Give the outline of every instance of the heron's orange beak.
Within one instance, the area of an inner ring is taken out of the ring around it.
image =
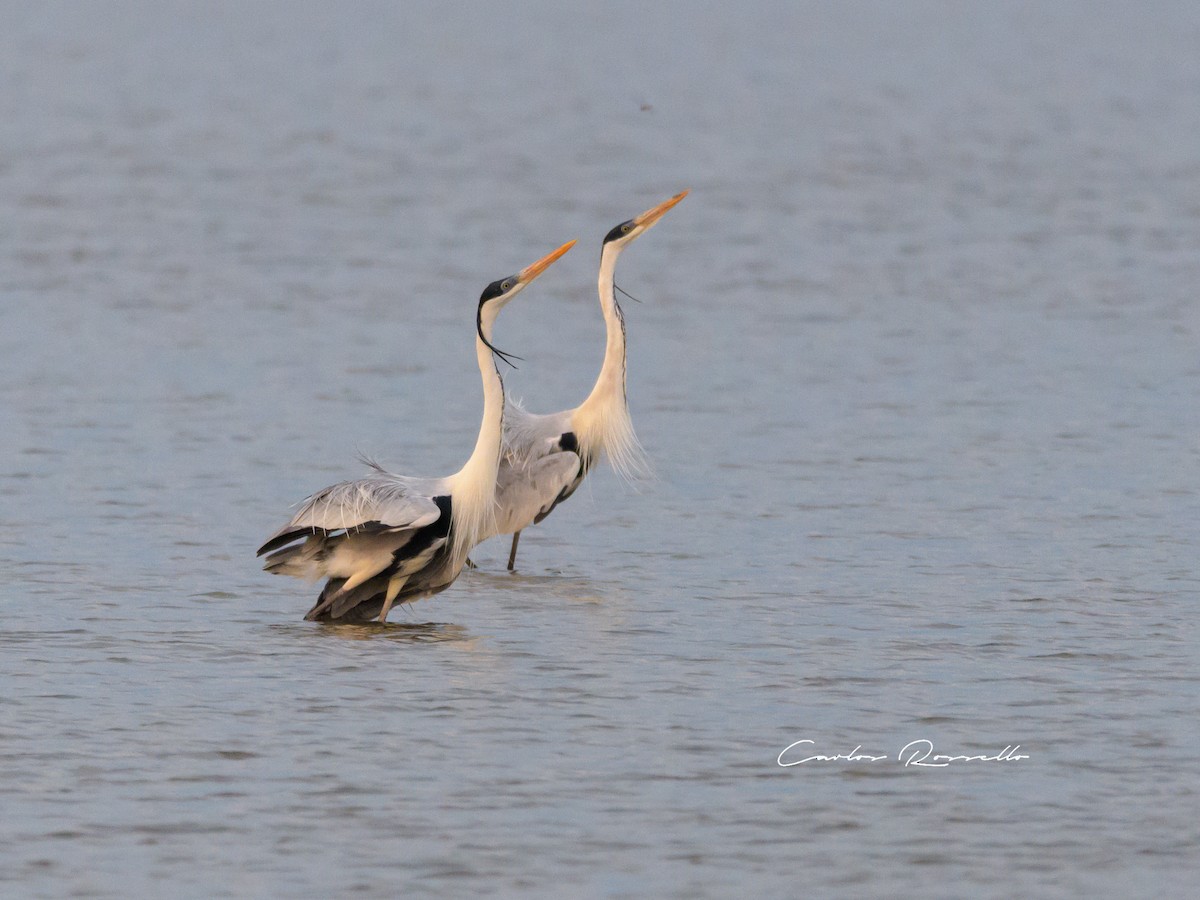
[[[680,202],[690,191],[685,190],[680,193],[636,217],[632,220],[635,226],[639,226],[648,228],[652,225],[668,211]]]
[[[523,284],[527,284],[544,272],[550,266],[574,246],[577,241],[573,240],[568,242],[546,256],[522,270],[517,276],[517,280]]]

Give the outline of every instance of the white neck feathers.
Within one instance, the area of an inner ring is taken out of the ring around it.
[[[452,552],[455,558],[465,559],[482,536],[495,531],[495,493],[503,425],[504,387],[490,349],[477,334],[476,341],[477,360],[481,375],[484,398],[483,416],[475,448],[465,465],[450,478],[452,486]],[[500,309],[493,304],[486,304],[480,312],[480,327],[484,337],[490,344],[493,324]]]
[[[603,454],[620,476],[628,480],[643,476],[647,470],[644,452],[635,434],[628,410],[626,395],[626,338],[623,316],[615,295],[614,279],[615,265],[623,245],[613,241],[603,246],[598,282],[599,299],[606,326],[606,346],[604,360],[597,380],[589,396],[575,411],[572,417],[572,426],[588,465],[595,462]]]

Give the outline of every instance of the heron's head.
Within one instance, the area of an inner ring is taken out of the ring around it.
[[[621,248],[648,230],[669,210],[677,204],[687,195],[689,191],[685,190],[641,214],[614,227],[607,235],[604,240],[604,246],[612,245],[617,248]]]
[[[492,282],[484,290],[480,298],[477,315],[477,328],[480,338],[491,350],[502,358],[506,358],[506,354],[496,349],[490,342],[488,335],[498,313],[507,303],[569,250],[577,241],[572,240],[515,274]]]

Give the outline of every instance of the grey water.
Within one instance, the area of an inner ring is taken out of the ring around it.
[[[1184,896],[1199,873],[1200,503],[1200,9],[1193,3],[605,3],[599,4],[5,3],[0,50],[0,894],[17,897],[244,896]],[[253,552],[308,492],[360,473],[359,452],[412,475],[454,472],[472,449],[482,404],[470,330],[480,290],[573,237],[581,244],[502,313],[496,345],[523,358],[505,382],[534,411],[560,410],[583,399],[603,356],[594,267],[607,229],[687,187],[691,195],[623,255],[630,406],[655,477],[630,487],[603,470],[522,542],[516,573],[506,573],[504,539],[476,548],[478,566],[437,597],[395,610],[387,627],[329,627],[300,621],[319,587],[263,574]]]

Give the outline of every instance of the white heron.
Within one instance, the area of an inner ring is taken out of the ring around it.
[[[476,445],[465,465],[457,473],[437,479],[394,475],[377,466],[371,477],[336,484],[311,495],[292,519],[258,549],[258,555],[269,554],[263,567],[269,572],[312,580],[329,579],[306,619],[351,622],[385,621],[393,603],[426,597],[447,588],[460,574],[471,548],[494,529],[495,497],[505,406],[503,384],[493,355],[505,356],[491,344],[493,323],[503,306],[573,246],[573,240],[516,274],[491,283],[482,293],[476,315],[476,354],[483,385],[484,409]]]
[[[620,476],[629,478],[645,471],[644,454],[631,423],[626,396],[626,342],[624,318],[615,294],[614,273],[619,254],[635,239],[646,232],[687,195],[687,189],[651,209],[614,227],[603,240],[598,282],[599,298],[607,332],[605,353],[600,373],[588,397],[578,407],[549,414],[534,414],[509,401],[504,420],[504,449],[497,480],[497,508],[494,530],[484,535],[513,534],[507,569],[513,570],[521,531],[531,524],[540,523],[557,505],[574,493],[595,461],[605,456]]]

